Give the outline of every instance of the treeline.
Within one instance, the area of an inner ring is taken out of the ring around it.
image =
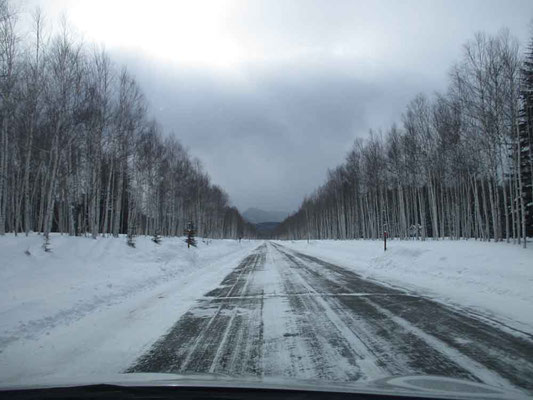
[[[24,35],[17,28],[18,15],[8,0],[0,1],[0,232],[43,232],[46,238],[53,231],[75,235],[128,234],[130,238],[136,235],[182,235],[188,222],[193,221],[198,235],[216,238],[234,238],[254,235],[253,227],[245,222],[237,210],[229,205],[228,196],[218,187],[213,185],[197,160],[193,160],[173,135],[164,135],[158,123],[149,117],[146,102],[136,80],[124,69],[117,69],[104,51],[84,46],[76,36],[70,33],[64,22],[58,33],[48,34],[38,11],[33,14],[33,31]]]
[[[499,241],[503,240],[526,244],[526,235],[533,235],[532,169],[533,165],[533,40],[523,59],[517,41],[505,30],[494,36],[479,33],[465,45],[462,59],[450,70],[448,91],[430,98],[420,94],[409,103],[399,126],[393,126],[386,132],[371,132],[368,139],[355,141],[343,164],[329,173],[326,183],[302,203],[300,209],[281,224],[274,235],[279,238],[290,239],[314,238],[321,239],[377,238],[385,231],[393,238],[473,238]]]

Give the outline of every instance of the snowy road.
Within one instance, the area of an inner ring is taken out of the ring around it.
[[[393,375],[426,374],[460,377],[499,386],[514,386],[533,391],[533,338],[525,334],[514,333],[494,322],[483,320],[462,310],[453,309],[415,294],[367,280],[343,268],[274,243],[267,243],[260,246],[242,261],[223,281],[220,286],[198,298],[196,305],[180,318],[172,328],[129,368],[127,372],[186,372],[219,373],[235,376],[266,376],[343,381],[374,379]]]

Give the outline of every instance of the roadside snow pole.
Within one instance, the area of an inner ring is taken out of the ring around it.
[[[387,230],[388,226],[387,223],[384,223],[383,226],[383,233],[384,247],[384,251],[388,250],[387,249],[386,244],[388,234]]]
[[[307,242],[309,245],[310,241],[310,233],[309,220],[307,206],[305,210],[306,216],[307,232]]]

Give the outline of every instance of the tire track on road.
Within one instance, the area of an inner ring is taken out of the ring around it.
[[[235,331],[240,332],[245,329],[250,332],[255,331],[254,325],[259,325],[259,321],[246,315],[248,311],[256,309],[255,303],[260,303],[262,299],[235,300],[234,298],[244,295],[247,290],[255,268],[261,265],[264,259],[264,245],[258,248],[248,256],[224,279],[219,287],[206,294],[206,296],[217,295],[213,300],[200,299],[197,305],[180,318],[167,334],[157,341],[147,353],[139,358],[135,364],[126,370],[126,372],[218,372],[218,370],[226,370],[225,365],[233,352],[242,350],[240,344],[232,349],[228,347],[228,338]],[[253,375],[257,374],[258,368],[249,364],[242,364],[242,368],[250,368]],[[246,375],[248,371],[235,371]],[[256,356],[257,361],[261,358]]]
[[[522,336],[513,335],[503,329],[497,329],[493,323],[488,324],[470,315],[423,297],[413,297],[411,292],[404,292],[409,296],[401,297],[402,292],[364,279],[355,273],[338,266],[279,245],[274,246],[301,265],[302,270],[306,272],[308,281],[318,291],[328,291],[333,293],[360,292],[366,290],[372,293],[388,293],[392,296],[380,295],[351,297],[347,296],[327,297],[328,301],[341,304],[340,309],[344,319],[349,319],[361,315],[365,316],[352,322],[353,329],[367,332],[365,341],[372,342],[372,335],[381,338],[374,346],[391,347],[388,351],[399,356],[403,354],[408,361],[406,367],[416,373],[437,374],[483,381],[490,384],[504,386],[515,386],[533,391],[533,342]],[[396,360],[390,358],[383,362],[392,368]]]

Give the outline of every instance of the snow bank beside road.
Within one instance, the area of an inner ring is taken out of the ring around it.
[[[55,374],[84,375],[92,373],[115,373],[124,368],[145,350],[193,304],[194,300],[216,285],[259,243],[254,241],[212,240],[209,245],[199,240],[198,248],[188,249],[182,238],[164,238],[159,246],[147,237],[136,237],[136,248],[127,247],[125,238],[89,238],[52,235],[51,243],[52,253],[42,251],[42,237],[34,234],[29,237],[6,235],[0,239],[0,381],[15,381],[29,377],[46,376]]]
[[[379,241],[362,240],[356,241],[313,241],[309,244],[305,241],[287,241],[279,242],[290,248],[343,266],[366,277],[412,290],[445,303],[466,307],[487,317],[493,317],[516,328],[533,334],[533,248],[524,249],[519,246],[503,243],[488,243],[471,240],[467,241],[398,241],[388,241],[387,251],[383,252],[383,243]]]

